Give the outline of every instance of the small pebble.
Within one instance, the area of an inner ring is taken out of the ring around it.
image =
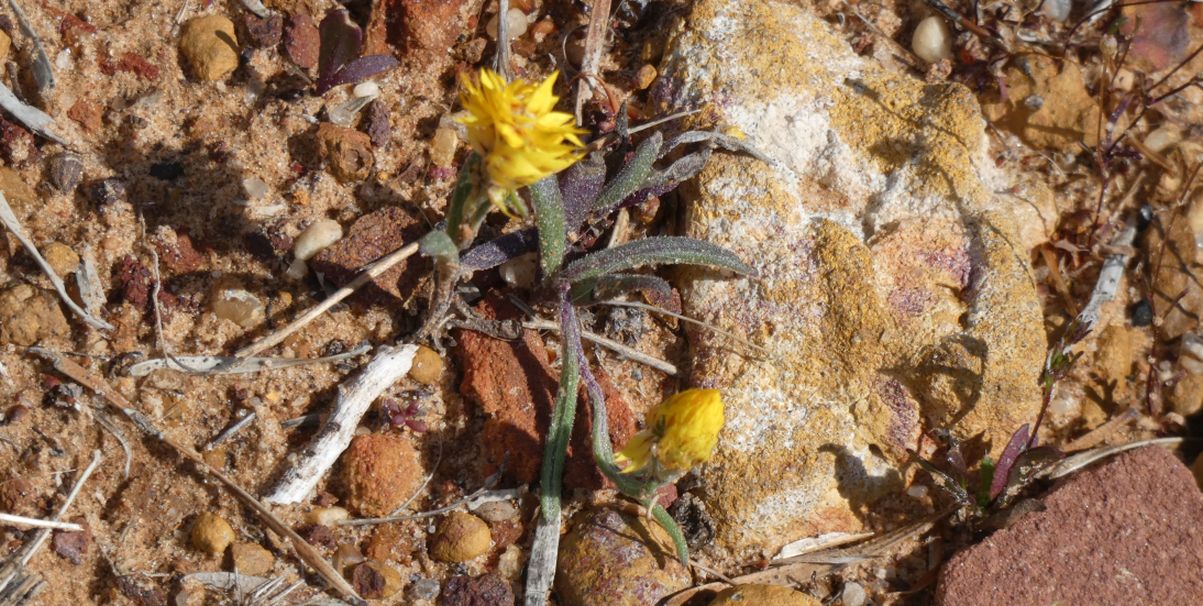
[[[86,524],[83,531],[69,531],[55,530],[53,538],[53,548],[56,554],[68,560],[73,564],[77,565],[81,564],[89,546],[91,533]]]
[[[375,163],[371,139],[368,135],[353,129],[328,123],[324,123],[319,126],[317,133],[318,150],[323,159],[328,162],[331,173],[342,183],[350,183],[364,180],[370,175]]]
[[[408,591],[409,597],[414,600],[432,600],[438,596],[440,591],[440,586],[439,582],[433,579],[423,578],[419,578],[411,582]]]
[[[932,63],[952,58],[951,46],[952,42],[952,35],[944,19],[938,16],[930,16],[921,21],[915,29],[912,39],[912,49],[915,54],[925,61]]]
[[[78,155],[65,151],[50,158],[48,166],[48,175],[51,185],[61,192],[68,193],[74,190],[83,175],[83,164]]]
[[[443,360],[436,351],[423,345],[419,345],[409,372],[409,377],[420,383],[427,385],[437,385],[441,380],[445,365]]]
[[[460,563],[469,561],[487,552],[491,546],[492,539],[489,527],[483,520],[471,514],[460,511],[451,513],[440,522],[430,544],[430,554],[434,559],[449,563]]]
[[[1165,125],[1153,131],[1147,135],[1144,141],[1145,146],[1154,152],[1160,153],[1168,149],[1181,140],[1181,132],[1176,128],[1170,125]]]
[[[914,484],[907,489],[906,494],[913,498],[924,498],[928,493],[928,488],[926,485],[918,484]]]
[[[254,176],[250,176],[243,179],[242,183],[244,191],[250,200],[258,200],[262,198],[268,193],[269,187],[262,179]]]
[[[436,131],[431,143],[430,152],[431,163],[436,167],[443,168],[451,167],[454,161],[455,152],[458,145],[458,135],[455,129],[451,127],[440,126]]]
[[[493,574],[485,574],[475,577],[460,575],[454,576],[448,579],[439,597],[438,606],[513,606],[515,598],[509,583]]]
[[[230,549],[232,569],[241,574],[256,576],[263,576],[270,572],[274,564],[274,555],[267,549],[256,543],[240,542],[232,545]]]
[[[212,299],[211,310],[220,318],[231,321],[243,328],[252,328],[263,322],[265,315],[263,303],[260,299],[248,291],[238,288],[219,288]]]
[[[369,136],[372,146],[378,149],[383,149],[388,145],[392,132],[390,113],[386,104],[379,99],[374,99],[367,107],[364,117],[359,127]]]
[[[293,253],[295,258],[304,261],[308,260],[325,248],[342,238],[343,232],[341,225],[336,221],[329,219],[319,219],[308,226],[293,242]]]
[[[381,90],[379,86],[375,81],[367,80],[356,85],[352,90],[352,96],[359,98],[373,98],[377,97],[381,94]]]
[[[330,507],[320,507],[305,513],[302,518],[306,523],[332,526],[341,521],[349,518],[349,512],[343,507],[332,506]]]
[[[238,66],[239,54],[234,24],[226,17],[219,15],[208,15],[191,19],[183,26],[179,44],[180,49],[189,66],[194,77],[203,81],[215,81],[225,78]]]
[[[645,64],[637,71],[634,84],[638,90],[645,90],[650,87],[657,77],[658,73],[655,67],[650,64]]]
[[[382,434],[368,434],[356,436],[341,457],[341,482],[348,508],[363,516],[374,517],[387,515],[397,508],[417,490],[422,478],[422,471],[417,452],[408,438],[394,433]]]
[[[309,15],[302,13],[296,13],[289,16],[288,22],[284,32],[284,44],[287,55],[295,64],[303,69],[312,69],[317,65],[320,46],[320,34],[317,26]]]
[[[354,569],[351,576],[351,582],[356,591],[362,596],[369,599],[384,599],[397,593],[404,587],[403,579],[397,570],[380,561],[370,560],[357,565]]]
[[[341,543],[336,549],[332,561],[334,568],[341,573],[345,574],[347,569],[364,562],[366,558],[362,552],[356,545],[349,543]]]
[[[490,523],[496,523],[511,520],[518,516],[518,509],[511,501],[494,501],[483,504],[475,510],[475,514]]]
[[[272,13],[266,18],[262,18],[249,12],[244,14],[244,24],[250,43],[257,48],[267,48],[275,46],[281,41],[283,32],[283,18],[280,14]]]
[[[221,555],[235,539],[235,533],[227,521],[215,514],[208,512],[204,512],[199,515],[194,523],[190,536],[192,546],[196,549],[214,555]]]
[[[528,289],[535,285],[538,269],[538,254],[525,254],[509,260],[502,264],[499,269],[500,276],[509,286],[522,289]]]
[[[528,26],[528,20],[526,15],[520,8],[510,8],[507,15],[508,34],[511,40],[518,38],[525,34]],[[496,40],[498,35],[498,26],[499,20],[497,15],[493,15],[488,22],[486,26],[486,32],[490,39]]]
[[[863,587],[857,583],[853,582],[846,582],[841,593],[841,598],[842,606],[863,606],[866,601],[866,593]]]
[[[318,524],[308,524],[296,529],[298,534],[308,542],[312,544],[328,548],[334,548],[336,544],[336,540],[330,527]]]
[[[521,546],[510,544],[498,558],[496,573],[504,578],[512,580],[516,580],[520,578],[524,572],[524,568],[526,561]]]
[[[1148,326],[1152,323],[1153,317],[1153,307],[1147,299],[1142,299],[1130,307],[1129,311],[1132,325],[1135,327],[1143,327]]]
[[[61,277],[65,277],[74,272],[78,268],[80,261],[80,257],[68,245],[55,241],[45,246],[41,251],[43,256],[54,271]]]

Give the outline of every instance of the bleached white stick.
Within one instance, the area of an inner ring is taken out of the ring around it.
[[[83,529],[79,524],[34,518],[5,513],[0,512],[0,523],[35,528],[43,528],[74,531],[79,531]]]
[[[1116,251],[1106,257],[1091,296],[1087,304],[1082,310],[1077,317],[1079,325],[1089,330],[1094,328],[1099,319],[1101,309],[1104,304],[1114,299],[1130,255],[1129,250],[1133,243],[1136,232],[1135,219],[1129,219],[1123,230],[1119,232],[1110,244]]]
[[[20,122],[34,132],[50,140],[66,146],[65,141],[50,128],[55,125],[53,118],[39,109],[24,103],[6,86],[0,83],[0,107],[9,113]]]
[[[0,192],[0,222],[8,228],[31,256],[49,279],[65,305],[89,325],[97,329],[112,330],[113,326],[103,320],[93,316],[73,301],[68,294],[62,279],[58,276],[33,243],[24,233],[20,224],[8,203],[4,195]]]
[[[265,498],[269,503],[288,504],[300,502],[312,493],[316,485],[350,443],[356,428],[371,404],[390,386],[409,372],[417,349],[417,345],[408,344],[398,347],[384,346],[379,349],[362,372],[349,382],[341,386],[331,415],[308,446],[299,455],[299,460],[287,470]]]

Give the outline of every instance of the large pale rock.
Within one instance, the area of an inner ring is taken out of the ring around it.
[[[739,346],[707,331],[694,335],[693,384],[722,388],[728,419],[715,459],[701,471],[708,509],[716,520],[718,548],[740,555],[775,551],[788,541],[825,532],[857,530],[871,520],[874,500],[901,490],[906,449],[917,447],[921,427],[943,427],[997,455],[1012,430],[1034,419],[1039,405],[1037,381],[1046,346],[1039,303],[1027,260],[1031,241],[1020,240],[1013,216],[1032,205],[992,193],[1006,189],[988,159],[981,111],[970,92],[957,84],[926,84],[858,57],[818,19],[791,3],[765,1],[700,0],[673,32],[658,91],[667,107],[709,107],[728,130],[744,132],[749,142],[775,160],[771,166],[743,156],[718,155],[698,178],[687,220],[687,234],[731,248],[758,268],[761,278],[733,280],[696,270],[681,275],[686,312],[769,348],[764,361],[738,353]]]

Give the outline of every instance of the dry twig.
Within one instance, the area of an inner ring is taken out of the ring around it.
[[[413,242],[369,264],[359,276],[293,321],[275,332],[235,352],[236,358],[250,358],[280,343],[286,338],[318,317],[323,313],[364,285],[415,253],[418,249],[418,242]]]

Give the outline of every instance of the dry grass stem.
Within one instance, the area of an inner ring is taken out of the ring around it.
[[[5,524],[22,527],[37,528],[43,528],[74,531],[80,531],[84,529],[79,524],[34,518],[5,513],[0,512],[0,523]]]

